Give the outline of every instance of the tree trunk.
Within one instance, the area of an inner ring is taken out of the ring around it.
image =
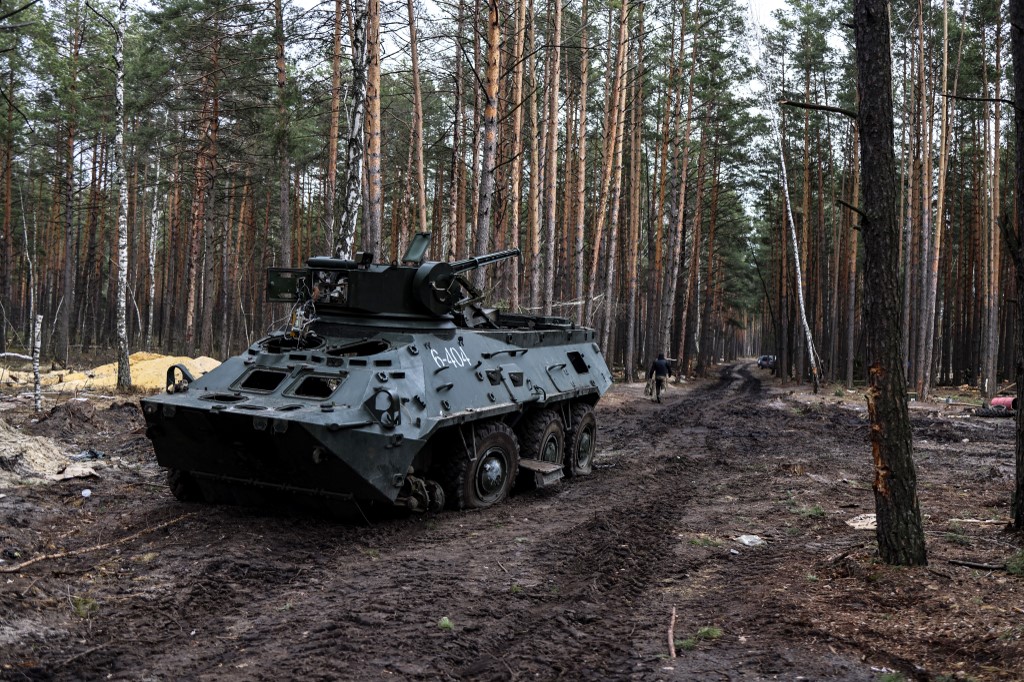
[[[199,349],[203,356],[212,356],[214,352],[214,330],[213,319],[216,306],[218,281],[216,263],[221,240],[218,215],[216,184],[211,176],[209,194],[205,218],[202,229],[203,253],[201,265],[201,301],[200,305],[201,321]],[[214,108],[216,118],[219,111],[219,98],[216,98]],[[211,162],[210,169],[215,168],[215,158]]]
[[[65,155],[64,182],[64,237],[63,294],[58,313],[56,359],[65,365],[69,365],[71,317],[75,304],[76,245],[77,237],[74,220],[75,172],[74,160],[77,128],[75,120],[75,109],[70,107],[66,119]],[[80,32],[76,30],[72,45],[72,58],[71,89],[75,90],[77,57],[80,46]]]
[[[464,0],[459,0],[455,40],[454,111],[452,142],[452,165],[450,175],[450,185],[449,232],[445,241],[445,246],[442,250],[444,257],[456,259],[464,228],[461,224],[463,218],[465,182],[464,153],[462,149],[463,109],[463,71],[462,44]]]
[[[159,234],[160,215],[159,211],[160,185],[160,174],[161,156],[156,154],[156,167],[154,175],[153,199],[150,217],[150,224],[147,254],[148,280],[148,302],[145,347],[146,351],[152,351],[154,318],[154,314],[156,306],[156,287],[157,273],[156,269],[157,255],[157,250],[156,246]]]
[[[420,79],[417,32],[414,14],[413,0],[407,0],[409,27],[413,90],[413,123],[416,188],[417,228],[419,232],[428,232],[423,141],[423,112]],[[498,0],[491,0],[492,4]]]
[[[335,232],[335,209],[337,190],[338,141],[340,122],[341,88],[341,30],[342,0],[335,0],[335,9],[332,47],[330,123],[329,121],[326,175],[324,181],[324,231],[326,252],[330,253]]]
[[[515,40],[513,52],[513,88],[510,106],[513,111],[511,153],[513,161],[511,176],[510,205],[511,247],[520,246],[521,178],[524,164],[522,135],[524,66],[523,59],[526,37],[526,0],[517,0],[516,7]],[[510,269],[510,309],[514,311],[520,308],[520,263],[513,263]],[[585,45],[586,0],[583,1],[583,31],[582,40]],[[586,79],[584,66],[584,84]]]
[[[175,255],[188,250],[183,248],[167,252],[162,270],[162,298],[160,331],[160,346],[171,346],[176,336],[175,330],[179,328],[174,325],[174,310],[181,307],[177,296],[182,279],[182,269],[178,267],[179,260]],[[181,209],[180,194],[181,190],[180,163],[180,155],[175,152],[168,178],[170,187],[168,204],[167,239],[168,244],[182,243],[181,230]]]
[[[500,60],[500,14],[497,0],[488,0],[488,22],[485,79],[484,87],[483,138],[483,148],[482,165],[479,186],[479,197],[475,231],[475,255],[483,255],[490,250],[492,210],[495,182],[495,172],[497,156],[498,118],[498,84]],[[477,268],[473,273],[473,284],[479,290],[483,289],[487,272],[482,268]]]
[[[810,110],[804,110],[802,199],[801,208],[801,237],[797,254],[797,271],[807,273],[810,228]],[[795,345],[795,377],[797,384],[802,384],[804,380],[806,371],[806,354],[813,353],[803,342]],[[810,102],[810,65],[805,66],[805,91],[804,102]],[[802,278],[798,278],[798,300],[802,302],[806,292],[803,287]]]
[[[786,164],[782,142],[782,129],[778,133],[780,160],[783,184],[783,189],[787,197],[787,205],[788,209],[786,215],[790,229],[794,255],[795,286],[801,325],[804,335],[805,347],[797,342],[796,349],[805,348],[812,368],[812,379],[815,393],[817,393],[819,382],[819,375],[817,363],[817,356],[810,327],[807,320],[803,281],[803,268],[801,264],[806,262],[806,252],[809,247],[806,230],[802,254],[797,237],[795,222],[792,215],[791,203],[788,199],[789,194]],[[797,383],[802,383],[802,354],[797,352]]]
[[[675,105],[675,88],[672,84],[679,71],[674,62],[669,72],[669,83],[666,87],[664,96],[665,102],[663,118],[661,123],[662,133],[659,148],[660,160],[656,179],[658,190],[657,213],[648,237],[649,250],[652,260],[648,276],[648,284],[649,326],[654,329],[661,329],[660,309],[656,304],[661,298],[661,291],[664,268],[663,256],[664,226],[666,206],[669,146],[670,132],[673,128],[672,121],[673,109]],[[670,54],[674,55],[674,46],[675,36],[672,28]]]
[[[927,314],[932,289],[930,272],[932,223],[931,211],[932,117],[929,106],[927,81],[925,67],[925,49],[923,6],[923,0],[918,0],[918,14],[919,46],[918,63],[920,126],[920,145],[922,149],[921,176],[920,217],[921,289],[922,313],[919,317],[917,327],[917,345],[916,386],[919,400],[926,399],[930,382],[931,369],[930,362],[930,351],[928,347],[929,329],[934,323],[934,312],[930,319]]]
[[[854,13],[858,91],[860,95],[859,121],[860,125],[865,218],[862,223],[865,251],[864,319],[868,334],[869,389],[867,396],[875,474],[874,485],[879,553],[885,563],[903,565],[923,565],[927,563],[923,529],[916,488],[916,475],[912,454],[912,437],[908,412],[906,379],[901,364],[898,243],[899,233],[896,215],[896,166],[894,153],[889,5],[888,0],[856,0]]]
[[[613,176],[616,133],[618,126],[618,111],[619,91],[624,88],[626,51],[628,24],[628,0],[623,0],[620,11],[619,30],[611,89],[608,94],[608,107],[605,118],[604,131],[604,153],[602,158],[603,172],[599,197],[599,204],[593,238],[593,249],[590,267],[590,277],[585,305],[584,324],[592,324],[601,252],[601,247],[609,202],[611,185]]]
[[[475,241],[480,198],[481,166],[481,118],[483,111],[483,105],[482,100],[484,88],[481,82],[481,60],[480,45],[481,31],[476,28],[476,20],[479,20],[482,0],[474,0],[473,29],[474,43],[473,78],[476,87],[472,88],[474,93],[472,151],[471,156],[472,160],[470,178],[471,182],[470,187],[466,196],[471,198],[471,218],[466,219],[465,229],[470,233],[466,235],[468,247],[473,254],[482,253]],[[471,227],[467,222],[471,219],[473,223]]]
[[[631,382],[637,379],[637,358],[636,346],[637,306],[639,295],[638,268],[640,233],[641,174],[642,115],[643,85],[641,76],[637,76],[631,116],[630,206],[629,225],[629,235],[626,245],[626,287],[627,303],[626,346],[623,360],[626,381]],[[641,12],[638,18],[638,52],[637,63],[642,66],[644,62],[644,24],[641,4]]]
[[[617,111],[614,117],[617,123],[613,136],[614,143],[612,157],[610,161],[614,169],[610,195],[609,233],[606,264],[604,272],[605,282],[601,343],[606,353],[611,354],[612,329],[615,323],[614,315],[615,307],[615,280],[618,250],[619,219],[621,204],[621,195],[626,113],[627,91],[625,76],[628,70],[622,70],[623,81],[618,90],[618,100],[613,105]],[[629,35],[627,31],[622,50],[628,54]]]
[[[1016,195],[1015,200],[1015,230],[1007,228],[1006,233],[1016,269],[1017,302],[1016,369],[1017,399],[1024,402],[1024,256],[1021,252],[1021,245],[1024,241],[1024,0],[1010,0],[1009,7],[1011,31],[1011,53],[1013,65],[1014,95]],[[1017,532],[1024,532],[1024,410],[1016,410],[1015,485],[1013,499],[1013,526]]]
[[[1000,192],[1001,118],[1001,106],[1000,102],[1002,73],[1001,57],[1002,47],[1002,24],[1001,15],[997,20],[995,44],[996,57],[993,99],[994,107],[993,135],[989,139],[993,140],[991,159],[992,168],[990,205],[991,209],[989,220],[990,229],[989,276],[985,346],[984,381],[981,386],[986,404],[994,397],[998,389],[999,319],[1001,254],[999,232]]]
[[[846,361],[846,388],[852,391],[854,383],[855,336],[856,306],[858,240],[859,230],[854,229],[854,223],[857,219],[852,212],[848,210],[849,242],[848,264],[849,270],[847,296]],[[849,204],[857,206],[860,198],[860,151],[859,128],[854,124],[853,141],[853,185]],[[907,329],[905,325],[901,325],[901,329]]]
[[[691,50],[691,64],[688,77],[688,93],[684,120],[686,122],[684,135],[676,143],[682,146],[682,160],[676,171],[679,176],[679,189],[676,207],[677,213],[676,220],[670,240],[671,248],[669,252],[662,291],[660,321],[662,326],[658,347],[666,353],[671,344],[671,334],[679,271],[685,239],[685,205],[688,180],[689,148],[692,126],[699,29],[694,28]],[[700,24],[700,15],[696,5],[690,22],[697,28]],[[681,44],[685,42],[685,34],[686,20],[682,22]]]
[[[381,168],[381,101],[380,97],[381,81],[380,0],[367,0],[366,62],[366,144],[368,198],[364,216],[362,243],[364,251],[380,255],[383,205],[383,186]]]
[[[549,20],[552,27],[549,39],[550,73],[545,86],[549,99],[547,118],[547,161],[545,165],[545,222],[544,237],[546,244],[543,308],[544,315],[551,315],[554,294],[553,290],[555,265],[554,258],[555,254],[557,202],[556,191],[557,179],[559,111],[561,23],[562,17],[562,7],[561,0],[550,0],[552,16]]]
[[[199,117],[199,142],[194,171],[194,188],[191,218],[188,234],[188,253],[185,280],[187,284],[184,336],[185,353],[194,353],[196,304],[201,277],[200,248],[207,218],[207,210],[215,166],[217,129],[218,123],[215,106],[219,57],[219,39],[215,39],[211,47],[210,71],[203,76],[203,109]]]
[[[292,263],[292,239],[290,217],[290,191],[289,182],[290,172],[287,100],[286,86],[285,41],[282,4],[282,0],[274,0],[275,22],[274,36],[275,40],[275,63],[276,67],[278,116],[277,143],[279,169],[279,210],[280,232],[280,266],[289,267]]]
[[[362,197],[364,126],[364,111],[367,89],[366,66],[366,13],[357,13],[353,34],[352,80],[350,93],[349,132],[347,144],[347,165],[346,194],[335,240],[335,254],[344,259],[351,259],[356,228],[358,220]]]
[[[8,134],[5,140],[3,175],[4,179],[3,201],[4,211],[0,233],[0,302],[13,308],[11,292],[12,230],[12,185],[14,146],[13,105],[7,104],[7,126]],[[3,308],[0,312],[0,353],[7,352],[7,328],[11,311]],[[14,98],[14,72],[12,68],[9,78],[7,91],[9,97]]]
[[[920,401],[926,399],[930,388],[932,373],[936,308],[941,244],[945,223],[945,186],[948,151],[948,116],[949,98],[943,97],[941,105],[940,132],[940,148],[936,213],[932,222],[933,236],[928,269],[927,289],[924,293],[925,297],[924,321],[925,341],[922,347],[921,365],[924,372],[919,397]],[[948,4],[943,0],[943,39],[942,92],[947,92],[948,70]],[[931,208],[925,204],[923,211],[930,214]]]
[[[702,134],[700,139],[697,166],[698,173],[693,218],[691,229],[691,249],[686,274],[686,285],[679,317],[680,332],[678,344],[672,355],[680,359],[680,371],[683,376],[690,376],[692,368],[691,356],[696,340],[691,338],[695,321],[689,312],[695,309],[698,290],[698,275],[700,264],[700,249],[702,236],[704,185],[706,174],[706,155],[710,133],[711,107],[706,110]],[[680,221],[685,212],[680,201]]]
[[[131,385],[131,376],[126,315],[127,309],[128,229],[128,193],[125,178],[125,143],[124,136],[126,125],[124,106],[124,38],[127,27],[127,0],[118,0],[118,18],[115,34],[114,62],[115,66],[115,102],[114,121],[115,125],[113,179],[118,195],[117,242],[118,264],[117,289],[117,390],[127,390]]]
[[[700,326],[702,332],[700,336],[701,340],[698,348],[696,372],[698,376],[706,376],[708,370],[715,360],[712,340],[713,336],[713,327],[711,323],[711,318],[713,307],[713,301],[710,293],[715,261],[715,244],[718,214],[718,203],[720,188],[720,163],[717,155],[713,162],[711,202],[709,214],[710,218],[707,239],[707,265],[705,283],[708,292],[705,296]]]
[[[575,214],[576,220],[575,231],[574,255],[572,262],[575,269],[575,277],[573,293],[576,305],[573,316],[577,323],[583,323],[583,309],[582,302],[585,278],[585,265],[586,186],[587,130],[587,107],[589,60],[587,37],[588,7],[587,0],[582,1],[581,16],[580,95],[579,110],[577,120],[578,129],[577,134],[579,148],[577,157],[576,178]]]
[[[539,251],[540,211],[540,149],[539,120],[535,58],[530,57],[527,64],[529,88],[531,134],[530,151],[530,172],[528,196],[528,228],[531,258],[529,262],[530,280],[530,309],[536,309],[540,301],[540,272],[536,264],[536,256]],[[529,0],[527,31],[528,53],[532,54],[535,47],[535,36],[533,7],[532,0]]]

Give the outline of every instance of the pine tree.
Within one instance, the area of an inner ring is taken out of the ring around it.
[[[859,121],[864,201],[864,219],[862,223],[865,251],[865,323],[870,330],[867,354],[869,364],[870,387],[867,394],[875,472],[874,484],[879,552],[883,560],[890,564],[922,565],[927,563],[920,509],[918,505],[905,377],[901,366],[898,281],[898,226],[896,222],[896,168],[893,140],[893,115],[891,91],[890,25],[887,0],[856,0],[854,13],[857,50],[856,57],[860,98]]]

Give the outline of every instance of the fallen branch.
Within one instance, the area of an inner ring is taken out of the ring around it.
[[[104,648],[109,645],[109,641],[76,654],[62,662],[59,666],[61,668],[65,667],[69,664],[78,659]]]
[[[34,558],[13,566],[0,567],[0,573],[15,573],[33,564],[46,560],[58,559],[80,555],[104,549],[129,542],[142,536],[173,525],[195,515],[193,512],[139,531],[133,534],[117,540],[80,549],[43,555]]]
[[[1005,564],[998,565],[952,559],[949,559],[947,563],[984,570],[1005,570]]]
[[[852,554],[870,545],[870,543],[862,543],[851,547],[832,558],[828,559],[828,562],[832,564],[837,564],[844,560]]]
[[[0,353],[0,358],[11,358],[24,360],[31,361],[34,357],[17,353],[9,352]]]
[[[673,606],[670,623],[667,634],[670,658],[676,658],[676,653],[674,641],[674,632],[677,614],[676,613],[676,608]]]

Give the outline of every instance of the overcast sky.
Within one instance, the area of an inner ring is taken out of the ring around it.
[[[753,9],[755,15],[759,22],[766,24],[771,22],[771,15],[775,10],[789,4],[784,0],[748,0]]]

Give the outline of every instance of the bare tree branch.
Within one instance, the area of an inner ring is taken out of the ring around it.
[[[857,112],[847,109],[823,105],[804,103],[786,100],[782,100],[777,103],[781,106],[791,106],[797,108],[828,112],[841,114],[856,120],[858,116]]]
[[[18,113],[32,132],[35,133],[34,127],[31,122],[21,109],[16,105],[4,90],[0,87],[0,94],[10,107]]]
[[[0,17],[0,21],[3,21],[24,11],[36,4],[41,0],[32,0],[21,7],[6,14]]]
[[[938,93],[943,97],[958,100],[979,102],[1002,103],[1014,107],[1016,106],[1013,101],[1003,98],[997,98],[975,97],[962,95],[958,95],[954,93]]]
[[[99,18],[106,23],[109,28],[116,34],[118,30],[116,26],[112,23],[110,19],[94,7],[90,4],[92,3],[86,2],[86,6]]]
[[[849,203],[839,198],[836,198],[837,203],[853,211],[859,215],[863,220],[867,221],[867,216],[860,208]],[[857,227],[853,228],[857,230]]]

